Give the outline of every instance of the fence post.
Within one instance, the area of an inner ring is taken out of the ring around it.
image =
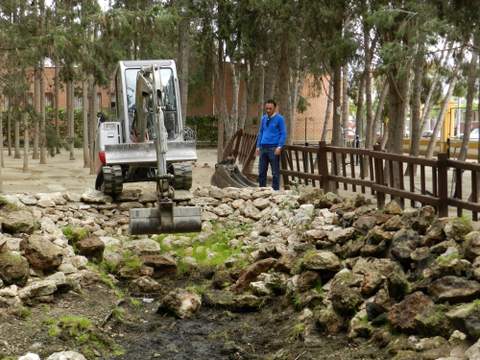
[[[325,192],[329,192],[333,191],[332,183],[329,178],[328,167],[328,162],[327,151],[326,146],[327,146],[325,141],[320,141],[318,147],[318,155],[317,153],[318,161],[318,169],[321,176],[320,186]]]
[[[437,163],[438,174],[437,178],[438,184],[438,195],[439,199],[438,212],[440,217],[447,217],[448,215],[448,166],[447,168],[448,153],[439,153]]]
[[[383,162],[381,158],[378,158],[374,153],[374,165],[375,183],[379,185],[384,185],[384,171]],[[378,208],[383,208],[385,205],[385,194],[381,190],[377,190],[376,192],[377,204]],[[379,144],[375,144],[373,148],[375,152],[379,152],[381,151],[381,147]]]

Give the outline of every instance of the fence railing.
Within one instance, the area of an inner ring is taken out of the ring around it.
[[[281,164],[281,174],[284,185],[287,189],[294,183],[316,186],[320,187],[327,191],[335,191],[339,189],[365,193],[368,191],[376,197],[378,206],[384,207],[387,197],[397,200],[403,207],[407,199],[414,208],[417,204],[430,205],[436,208],[440,216],[447,216],[449,207],[457,208],[457,215],[462,216],[464,210],[472,211],[472,219],[477,220],[480,207],[478,200],[478,190],[480,178],[480,164],[476,164],[452,160],[444,153],[438,154],[438,159],[429,159],[382,152],[377,148],[373,150],[327,146],[323,141],[317,145],[303,146],[294,145],[285,147],[282,153]]]

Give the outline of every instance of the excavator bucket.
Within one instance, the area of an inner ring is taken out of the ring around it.
[[[176,233],[197,232],[201,231],[201,211],[199,207],[180,206],[176,206],[170,203],[166,203],[158,208],[136,208],[130,210],[130,217],[129,230],[132,235],[152,234],[171,233]]]
[[[228,159],[230,160],[225,160],[215,165],[215,171],[211,179],[211,184],[216,186],[220,188],[231,187],[235,187],[239,188],[244,187],[253,187],[258,185],[249,179],[244,175],[241,172],[238,168],[233,159]]]

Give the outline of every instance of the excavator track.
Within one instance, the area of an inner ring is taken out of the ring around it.
[[[190,164],[180,163],[171,164],[173,168],[174,182],[174,190],[189,190],[192,186],[192,167]]]
[[[103,174],[103,192],[108,195],[115,197],[121,193],[123,189],[123,176],[121,166],[117,165],[112,166],[105,166],[102,168]]]

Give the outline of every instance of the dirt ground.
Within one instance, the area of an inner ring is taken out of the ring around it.
[[[68,154],[65,150],[54,158],[48,157],[47,164],[40,165],[38,160],[32,160],[30,155],[29,162],[29,171],[23,173],[23,159],[14,159],[13,156],[8,156],[6,150],[4,152],[4,158],[5,166],[2,170],[1,178],[3,183],[3,187],[2,191],[7,194],[18,193],[63,192],[70,191],[79,193],[83,192],[88,188],[94,188],[95,175],[89,175],[89,169],[83,167],[83,156],[82,149],[76,149],[75,156],[75,160],[71,161]],[[216,148],[197,149],[198,160],[194,166],[193,173],[193,187],[210,184],[210,179],[213,173],[216,160]],[[139,187],[138,184],[127,184],[125,188],[134,187]],[[148,186],[154,187],[153,184],[143,183],[141,187]]]

